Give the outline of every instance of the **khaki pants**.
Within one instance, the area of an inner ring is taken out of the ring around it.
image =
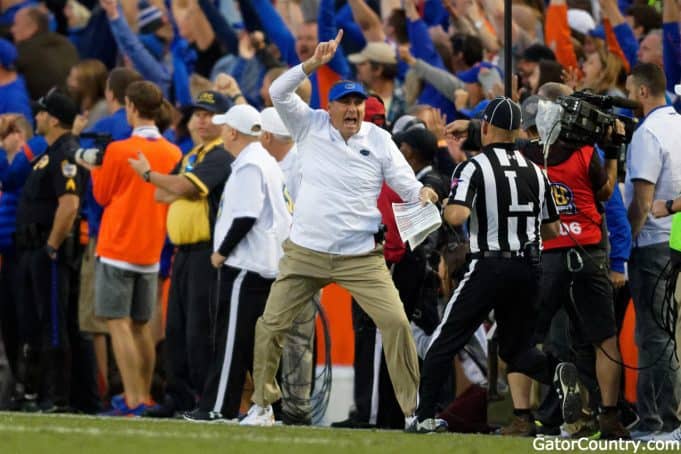
[[[282,409],[284,413],[304,421],[311,418],[312,409],[310,400],[314,369],[313,357],[316,310],[315,301],[319,304],[320,294],[319,291],[308,303],[303,305],[291,328],[287,334],[281,358],[282,398]]]
[[[283,245],[284,255],[280,262],[279,276],[272,286],[263,315],[257,322],[254,352],[254,378],[255,388],[253,399],[257,405],[266,406],[280,399],[281,392],[275,378],[286,336],[294,320],[309,302],[313,295],[323,287],[334,282],[348,290],[360,306],[372,319],[382,334],[386,361],[396,397],[405,415],[412,415],[416,409],[419,375],[417,355],[409,323],[397,292],[383,258],[382,247],[378,247],[366,255],[343,256],[317,252],[298,246],[288,240]]]

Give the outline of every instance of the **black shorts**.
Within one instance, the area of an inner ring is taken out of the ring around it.
[[[538,326],[539,338],[546,334],[553,316],[563,306],[571,319],[571,330],[574,344],[597,344],[617,334],[617,330],[614,311],[614,291],[609,279],[606,252],[600,248],[586,247],[585,251],[577,249],[582,258],[583,268],[573,274],[568,268],[567,262],[569,249],[545,252],[542,257],[543,273],[541,288],[542,292]],[[573,279],[572,292],[573,298],[570,297],[570,284]]]

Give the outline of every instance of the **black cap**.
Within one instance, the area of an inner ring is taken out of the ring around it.
[[[393,137],[394,140],[400,147],[401,143],[406,143],[411,146],[413,150],[422,156],[423,161],[430,162],[434,159],[438,149],[438,142],[436,136],[430,131],[424,128],[412,128],[405,131],[397,133]]]
[[[498,97],[489,102],[483,114],[482,120],[498,128],[511,131],[519,129],[521,121],[521,110],[517,103],[505,97]]]
[[[78,107],[73,99],[66,94],[54,88],[53,88],[44,96],[39,98],[37,102],[33,103],[33,109],[36,114],[41,111],[45,111],[50,115],[56,118],[62,123],[71,126],[79,112]]]
[[[205,110],[213,113],[224,114],[233,104],[228,98],[216,91],[208,90],[200,93],[198,95],[191,106],[192,110],[199,109]]]
[[[548,47],[544,45],[540,44],[533,44],[525,49],[522,55],[522,59],[528,61],[537,63],[543,60],[556,60],[555,53]]]

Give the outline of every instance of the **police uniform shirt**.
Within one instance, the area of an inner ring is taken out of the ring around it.
[[[198,199],[181,198],[171,203],[168,213],[167,224],[168,234],[173,244],[180,245],[193,244],[211,240],[212,227],[215,221],[223,188],[231,170],[230,165],[233,160],[232,156],[223,148],[222,139],[217,139],[204,145],[197,146],[185,155],[173,172],[184,176],[195,186],[199,193]]]
[[[231,164],[232,172],[224,188],[216,223],[213,243],[215,252],[217,251],[228,232],[234,219],[246,217],[256,219],[255,224],[247,234],[232,251],[225,261],[227,265],[257,273],[266,278],[273,278],[277,276],[279,260],[283,254],[282,243],[288,237],[291,221],[292,202],[285,187],[283,175],[278,164],[258,141],[245,147]]]
[[[387,131],[371,123],[362,122],[360,130],[346,142],[335,127],[331,124],[328,112],[321,110],[313,110],[293,92],[306,76],[300,64],[277,78],[269,90],[275,108],[296,143],[302,172],[302,182],[296,202],[290,239],[294,244],[319,252],[348,255],[355,254],[365,254],[375,248],[374,236],[381,222],[381,214],[377,207],[377,200],[384,181],[406,202],[418,200],[422,184],[416,179],[413,171]]]
[[[51,229],[58,204],[58,199],[65,194],[81,195],[85,176],[85,172],[67,157],[66,150],[75,151],[78,147],[78,142],[72,134],[66,133],[49,146],[44,153],[33,162],[33,168],[27,179],[23,189],[17,212],[17,225],[24,225],[36,224],[45,229]]]
[[[460,204],[472,210],[469,223],[471,252],[488,251],[520,251],[524,244],[528,242],[540,241],[540,225],[558,220],[559,216],[551,194],[549,183],[538,166],[525,158],[512,144],[494,144],[484,148],[480,154],[458,165],[452,177],[451,188],[448,204]]]

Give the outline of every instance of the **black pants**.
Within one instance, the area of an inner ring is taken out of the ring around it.
[[[353,299],[352,310],[353,329],[355,333],[354,384],[354,397],[356,409],[355,420],[374,425],[380,428],[404,428],[404,416],[398,404],[388,372],[383,351],[380,333],[371,319]],[[426,269],[425,257],[422,253],[408,251],[400,262],[391,266],[393,280],[405,307],[405,312],[410,319],[421,298]]]
[[[238,416],[245,376],[247,371],[252,371],[255,328],[257,320],[263,313],[269,292],[274,279],[267,279],[257,274],[244,270],[223,266],[220,271],[219,296],[216,323],[216,351],[210,363],[208,375],[199,404],[199,409],[203,411],[213,411],[221,413],[224,417],[233,418]]]
[[[211,247],[209,243],[198,245],[180,246],[174,258],[166,328],[165,354],[165,368],[167,376],[167,393],[172,399],[176,411],[190,410],[194,408],[205,383],[212,354],[210,312],[217,271],[210,264]]]
[[[556,362],[533,346],[536,302],[539,288],[540,268],[531,266],[521,259],[490,259],[471,260],[468,266],[468,271],[460,283],[446,308],[442,321],[433,334],[430,347],[426,355],[421,373],[418,415],[420,420],[434,417],[437,397],[441,385],[451,371],[453,358],[464,346],[491,310],[495,310],[498,342],[500,347],[499,355],[509,366],[508,371],[523,373],[543,383],[550,384]]]
[[[62,256],[56,261],[51,261],[43,248],[21,251],[19,262],[19,278],[17,282],[18,296],[21,308],[19,312],[19,326],[20,351],[18,362],[22,363],[17,379],[26,386],[26,394],[39,394],[41,400],[62,406],[68,405],[70,393],[71,349],[68,331],[68,313],[70,276],[73,267]]]
[[[607,273],[607,258],[606,251],[597,247],[588,246],[579,252],[584,265],[580,271],[571,273],[568,268],[568,263],[575,265],[568,255],[568,250],[559,250],[546,252],[543,257],[542,297],[537,328],[537,341],[544,343],[544,349],[561,360],[574,362],[578,370],[580,382],[589,390],[591,408],[596,411],[600,401],[600,391],[596,377],[596,357],[593,345],[614,336],[618,331],[618,324],[615,312],[615,295]],[[559,426],[562,422],[560,402],[556,393],[548,390],[537,412],[537,418],[547,426]],[[569,289],[572,281],[574,302],[570,296]]]
[[[0,329],[2,332],[2,339],[11,372],[13,376],[17,376],[17,357],[19,350],[19,339],[18,326],[20,305],[18,297],[19,267],[19,258],[15,250],[2,253],[0,269]]]

